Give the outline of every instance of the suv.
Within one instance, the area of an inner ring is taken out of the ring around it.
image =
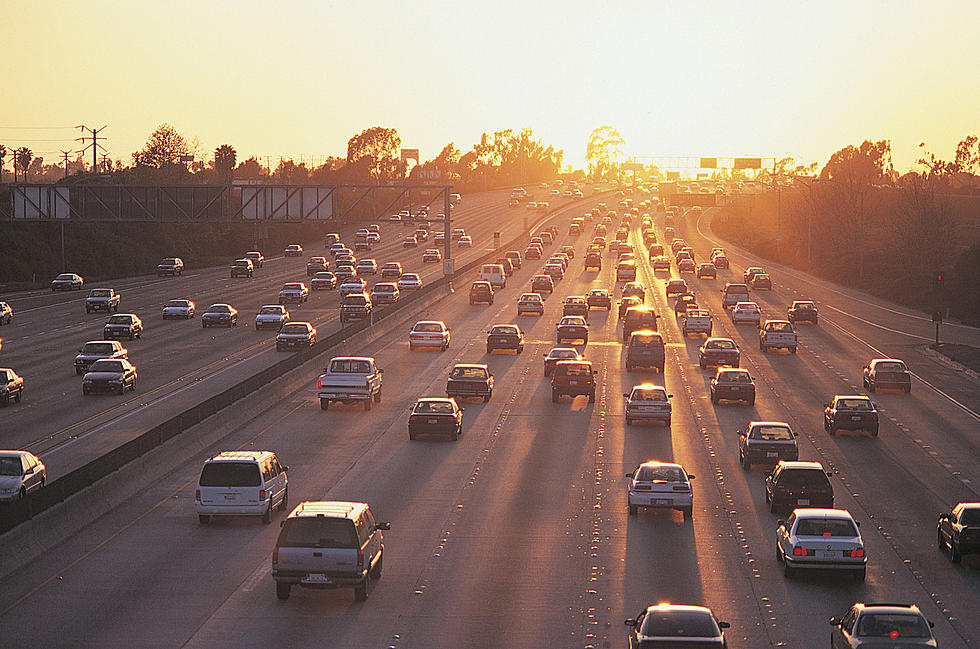
[[[367,503],[333,501],[307,501],[298,504],[284,522],[272,554],[272,571],[278,599],[287,601],[292,586],[320,589],[354,587],[356,601],[366,601],[368,579],[381,579],[384,546],[381,531],[390,529],[390,523],[377,523]]]
[[[727,283],[722,290],[723,295],[722,302],[722,306],[726,309],[733,308],[739,302],[749,301],[749,290],[747,285],[743,283]]]
[[[964,554],[980,553],[980,502],[960,502],[947,512],[940,514],[937,525],[937,537],[939,551],[945,551],[948,547],[950,560],[954,563],[960,563]]]
[[[469,294],[469,304],[472,305],[479,303],[485,303],[492,306],[494,300],[494,292],[492,286],[489,281],[474,281],[471,286]]]
[[[286,472],[288,468],[280,464],[274,451],[225,451],[205,461],[195,492],[195,507],[200,523],[207,524],[216,516],[262,516],[264,523],[271,523],[273,507],[286,510],[288,501],[288,482]]]
[[[773,513],[780,511],[790,511],[796,507],[833,508],[833,489],[828,479],[832,474],[825,471],[820,462],[792,461],[779,461],[765,480],[765,499]]]
[[[627,372],[631,372],[638,367],[652,367],[657,369],[660,373],[664,373],[665,357],[665,345],[661,334],[653,330],[641,329],[630,334],[626,349],[626,356],[625,363]]]
[[[795,301],[787,309],[787,318],[791,323],[796,324],[802,322],[810,322],[815,325],[818,323],[818,315],[816,306],[813,301]]]
[[[623,319],[622,339],[624,343],[629,341],[630,335],[633,331],[644,329],[655,331],[658,329],[657,324],[657,320],[660,316],[656,314],[652,307],[643,305],[630,307],[627,309]]]
[[[831,633],[831,646],[852,649],[890,647],[938,647],[937,642],[932,632],[933,623],[927,620],[916,605],[911,605],[888,603],[854,603],[842,618],[832,617],[829,622],[833,627]]]
[[[371,317],[373,306],[370,296],[366,293],[353,293],[343,297],[340,308],[340,319],[341,323],[353,320],[360,320]]]
[[[184,267],[182,259],[174,257],[176,258],[165,258],[157,267],[157,274],[159,278],[165,275],[180,276]]]
[[[825,404],[824,419],[824,427],[833,437],[839,429],[851,430],[868,430],[874,438],[878,435],[879,421],[876,405],[865,395],[835,395],[833,402]]]
[[[587,395],[590,403],[594,403],[596,387],[595,376],[596,372],[593,368],[591,362],[582,360],[563,360],[556,363],[552,379],[552,401],[557,403],[560,397],[564,395],[573,397],[577,395]]]

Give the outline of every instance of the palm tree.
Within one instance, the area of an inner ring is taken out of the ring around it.
[[[16,169],[19,165],[24,174],[24,182],[27,182],[27,172],[33,159],[33,152],[27,147],[21,147],[15,151],[14,157],[15,175],[16,177]]]
[[[7,153],[6,147],[0,143],[0,182],[2,182],[2,178],[4,159]]]
[[[237,152],[231,145],[223,144],[215,149],[214,167],[221,179],[225,181],[230,181],[232,174],[237,162]]]

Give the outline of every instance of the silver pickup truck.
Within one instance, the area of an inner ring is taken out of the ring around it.
[[[710,313],[707,309],[688,309],[682,317],[682,332],[685,337],[691,334],[704,334],[709,337],[712,335],[712,317]]]
[[[86,314],[98,311],[103,311],[107,313],[119,312],[121,296],[112,289],[100,288],[96,288],[91,290],[85,301]]]
[[[372,403],[380,403],[382,396],[382,379],[383,369],[377,368],[374,357],[334,357],[317,381],[317,392],[322,410],[327,410],[331,402],[341,402],[347,404],[362,400],[365,410],[371,410]]]
[[[763,352],[767,352],[771,349],[786,348],[793,354],[797,353],[798,337],[793,324],[785,320],[767,320],[760,329],[759,336],[759,347]]]

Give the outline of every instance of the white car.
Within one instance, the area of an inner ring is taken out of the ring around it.
[[[196,310],[196,306],[193,301],[184,299],[170,300],[163,308],[163,319],[189,319],[194,317]]]
[[[450,345],[450,330],[443,321],[419,321],[414,326],[409,335],[410,350],[414,351],[417,347],[436,347],[443,351],[447,350]]]
[[[361,277],[357,277],[344,281],[339,287],[339,291],[341,298],[348,295],[362,293],[366,291],[366,282]]]
[[[663,386],[648,383],[634,386],[631,392],[623,394],[626,400],[625,411],[625,417],[627,425],[633,425],[633,422],[639,419],[656,419],[663,420],[666,426],[670,427],[672,409],[670,401],[673,395],[668,394]]]
[[[416,290],[422,288],[422,280],[418,273],[405,273],[398,279],[397,286],[400,290]]]
[[[377,274],[378,270],[378,266],[376,260],[372,259],[360,259],[356,265],[356,269],[359,275],[366,274]]]
[[[639,465],[632,473],[625,475],[629,478],[628,493],[629,515],[636,515],[640,507],[678,510],[682,511],[684,520],[691,520],[693,513],[693,493],[690,482],[695,476],[687,473],[680,464],[655,461],[649,461]]]
[[[787,520],[780,522],[775,534],[777,561],[782,563],[785,576],[790,577],[798,570],[838,570],[850,572],[859,580],[865,580],[867,557],[858,525],[847,510],[836,509],[799,508],[794,510]]]
[[[0,501],[13,501],[25,497],[31,492],[43,488],[46,480],[46,470],[45,466],[38,457],[27,451],[11,450],[0,450]]]
[[[473,247],[473,242],[472,237],[469,235],[462,235],[456,244],[460,247]]]
[[[379,282],[373,288],[371,294],[371,299],[374,304],[390,304],[396,302],[400,296],[400,292],[395,282]]]
[[[437,249],[426,249],[423,254],[422,261],[427,263],[431,262],[436,263],[441,261],[442,257],[441,252]]]
[[[313,290],[329,290],[337,287],[337,279],[333,272],[327,271],[320,271],[315,274],[310,281],[312,291]]]
[[[380,242],[381,237],[379,232],[372,231],[367,234],[367,241],[372,244]]]
[[[285,304],[292,301],[298,304],[308,301],[309,295],[309,289],[303,282],[289,282],[284,285],[279,294],[279,304]]]
[[[757,303],[753,302],[737,302],[731,313],[732,322],[735,324],[749,323],[759,326],[761,318],[761,311]]]
[[[555,280],[563,279],[564,271],[560,263],[556,262],[554,263],[547,263],[542,272]]]
[[[281,326],[290,320],[290,314],[283,305],[266,305],[261,307],[255,318],[255,331],[266,329],[279,330]]]
[[[540,315],[544,315],[544,304],[542,296],[538,293],[524,293],[519,297],[517,304],[517,315],[532,313]]]

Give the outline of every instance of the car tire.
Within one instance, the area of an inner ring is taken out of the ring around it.
[[[290,595],[291,584],[282,582],[276,582],[276,592],[277,598],[281,601],[287,601]]]
[[[378,560],[374,567],[370,570],[369,575],[371,579],[376,580],[380,580],[382,575],[383,561],[383,554]]]
[[[743,470],[747,471],[751,470],[752,463],[746,459],[745,454],[740,452],[739,457],[740,462]]]
[[[904,387],[903,386],[903,391],[907,394],[909,394],[911,391],[911,385],[909,385]]]
[[[278,509],[281,511],[286,511],[288,507],[288,487],[284,491],[282,499]]]
[[[372,406],[372,400],[370,397],[366,400],[364,400],[364,410],[366,411],[370,411]]]
[[[866,566],[857,571],[855,575],[855,579],[862,582],[866,580],[866,575],[867,571]]]
[[[782,561],[783,567],[783,574],[786,579],[792,579],[795,575],[795,571],[784,558],[783,563]]]
[[[627,427],[628,426],[632,426],[634,424],[634,420],[630,417],[628,416],[627,415],[625,419]]]
[[[207,525],[211,523],[211,515],[199,514],[199,522],[200,524]]]
[[[754,406],[755,402],[755,398],[754,396],[746,402],[750,406]]]
[[[271,500],[265,512],[262,517],[263,524],[271,524],[272,520],[272,505]]]
[[[522,345],[517,348],[516,352],[518,355],[522,353],[524,348],[523,345]]]
[[[491,346],[487,346],[486,349],[486,354],[492,354],[493,349]]]
[[[381,403],[382,397],[382,392],[379,390],[374,396],[374,403]]]
[[[937,531],[937,549],[941,552],[945,552],[947,545],[941,531]]]
[[[691,507],[687,507],[682,509],[683,517],[684,521],[690,521],[693,516],[693,506]]]
[[[952,563],[961,563],[962,559],[962,554],[960,550],[957,546],[955,542],[950,541],[949,545],[950,553],[950,559]]]
[[[120,396],[124,395],[125,391],[125,384],[121,384],[119,388],[118,392]]]
[[[797,355],[797,346],[796,348],[795,346],[790,348],[790,353],[795,355],[796,353]]]
[[[554,403],[558,403],[559,401],[560,395],[558,391],[553,390],[552,393],[552,402]]]
[[[324,398],[320,398],[320,406],[321,410],[325,411],[328,410],[329,406],[329,399]]]
[[[634,516],[638,515],[638,512],[639,508],[637,505],[629,504],[628,508],[629,512],[629,515]]]
[[[363,602],[367,600],[368,596],[367,590],[367,586],[366,582],[365,582],[355,587],[354,591],[355,601],[359,602]]]
[[[711,402],[711,403],[717,405],[719,402],[719,398],[713,393],[712,392],[710,396]]]
[[[628,362],[626,364],[626,371],[629,372],[633,372],[634,368],[633,364]]]
[[[492,390],[485,395],[483,400],[485,404],[486,403],[491,399],[492,394]]]
[[[594,403],[595,401],[595,392],[592,392],[588,394],[589,403]]]

